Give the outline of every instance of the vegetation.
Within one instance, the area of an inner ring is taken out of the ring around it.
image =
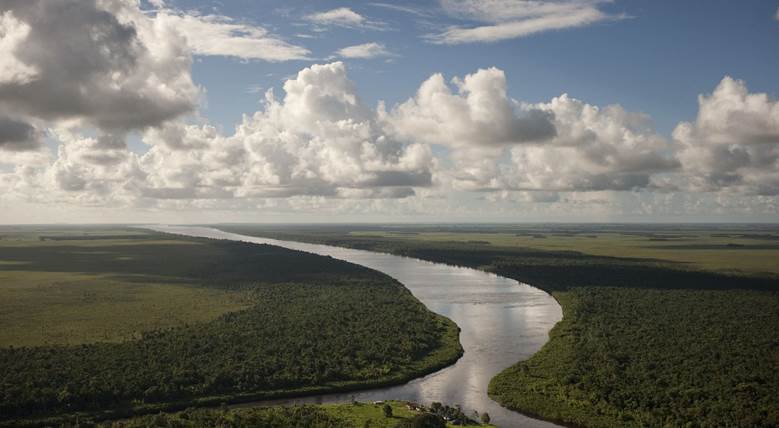
[[[487,270],[528,283],[552,293],[564,308],[564,320],[552,330],[551,339],[539,353],[497,375],[490,384],[490,395],[511,409],[568,424],[587,426],[775,426],[779,423],[779,286],[777,275],[779,252],[771,247],[779,235],[773,228],[701,228],[675,229],[644,227],[637,231],[620,230],[621,237],[608,238],[616,247],[609,251],[632,258],[597,255],[590,241],[604,239],[606,232],[591,227],[560,229],[533,229],[539,239],[567,239],[570,246],[553,250],[509,244],[502,240],[508,234],[523,234],[506,226],[497,231],[481,228],[464,232],[460,226],[435,230],[395,229],[391,236],[379,236],[376,231],[340,226],[338,230],[279,228],[271,230],[245,226],[231,226],[231,231],[369,249]],[[652,242],[668,245],[683,239],[685,247],[669,250],[667,260]],[[767,244],[754,244],[760,248],[741,247],[743,240]],[[717,244],[689,243],[717,238]],[[655,246],[649,258],[643,246]],[[681,260],[679,254],[690,253],[689,259]],[[767,253],[773,264],[764,263]],[[708,269],[716,261],[717,269]]]
[[[200,239],[178,238],[152,233],[138,234],[129,237],[98,233],[83,239],[4,239],[0,251],[0,272],[22,288],[30,275],[60,275],[66,280],[52,285],[45,281],[27,289],[39,294],[41,304],[52,304],[51,288],[79,287],[79,277],[90,278],[92,287],[111,289],[119,285],[158,288],[179,287],[226,296],[224,300],[239,306],[195,320],[174,312],[176,321],[161,327],[121,299],[103,303],[121,318],[139,320],[132,338],[65,343],[34,346],[11,342],[0,348],[0,425],[19,425],[26,422],[51,424],[67,420],[66,414],[102,418],[229,402],[369,387],[402,382],[453,363],[461,354],[457,327],[451,321],[427,311],[402,285],[381,273],[330,258],[263,245]],[[65,299],[49,308],[67,324],[71,311],[62,312],[72,301]],[[179,300],[166,304],[169,309],[191,301]],[[34,308],[35,298],[16,299]],[[75,318],[66,331],[80,329]],[[177,297],[167,292],[154,296]],[[73,335],[81,339],[90,334]]]
[[[78,344],[96,342],[119,342],[136,338],[145,330],[161,330],[178,325],[212,320],[225,313],[247,308],[249,304],[240,292],[222,287],[206,287],[199,283],[193,267],[220,259],[220,250],[215,246],[131,230],[124,231],[92,228],[59,230],[20,228],[11,230],[5,227],[0,240],[0,324],[0,347]]]
[[[423,413],[413,417],[412,419],[398,424],[397,427],[424,428],[445,428],[447,425],[444,419],[437,415],[429,413]]]
[[[189,409],[185,411],[171,414],[161,413],[103,425],[104,427],[121,428],[136,428],[159,427],[182,428],[219,427],[228,428],[259,427],[276,428],[298,427],[303,428],[331,428],[352,426],[344,419],[336,416],[319,407],[313,406],[301,406],[287,407],[263,407],[231,410],[223,409]]]
[[[102,424],[101,426],[116,428],[136,428],[153,426],[179,428],[194,428],[216,426],[228,428],[251,427],[285,428],[289,427],[312,428],[359,427],[382,428],[407,427],[454,427],[453,423],[446,423],[442,417],[423,410],[410,409],[407,403],[398,401],[389,401],[382,404],[360,403],[294,406],[290,407],[282,406],[227,409],[188,409],[182,412],[144,416]],[[390,406],[392,417],[385,417],[384,406]],[[471,420],[466,426],[480,425]]]
[[[413,248],[422,243],[438,248],[454,245],[458,248],[471,248],[475,251],[500,249],[568,253],[575,252],[582,255],[608,257],[630,257],[646,263],[661,262],[679,269],[695,269],[742,276],[747,275],[779,278],[779,229],[774,225],[509,225],[406,225],[402,226],[340,225],[291,226],[275,225],[229,225],[222,228],[281,239],[300,239],[310,242],[388,250]]]
[[[779,426],[779,371],[779,339],[776,328],[779,324],[779,298],[760,292],[745,291],[675,290],[582,287],[555,294],[565,308],[564,320],[553,329],[549,344],[530,359],[514,366],[495,377],[490,384],[491,396],[507,407],[582,426],[682,426],[693,421],[698,426]]]

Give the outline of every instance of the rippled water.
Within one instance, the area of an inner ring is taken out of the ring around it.
[[[533,419],[501,407],[487,396],[488,382],[494,375],[520,360],[526,359],[539,350],[548,339],[548,332],[562,317],[561,308],[551,296],[540,290],[507,278],[468,268],[456,267],[387,254],[322,245],[284,241],[246,236],[204,227],[172,226],[149,226],[153,230],[190,236],[233,240],[272,245],[329,256],[378,270],[400,281],[431,310],[452,319],[462,330],[460,339],[465,351],[464,356],[454,365],[427,376],[402,385],[350,393],[330,394],[264,402],[281,404],[368,401],[389,399],[410,400],[427,404],[437,401],[451,405],[460,404],[468,415],[473,410],[489,412],[494,423],[502,427],[548,427],[554,424]]]

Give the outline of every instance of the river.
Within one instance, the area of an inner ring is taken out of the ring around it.
[[[468,415],[474,410],[489,413],[493,423],[501,427],[551,427],[556,425],[528,417],[501,407],[487,396],[488,382],[495,374],[517,362],[528,358],[540,349],[548,340],[548,332],[562,317],[561,308],[551,296],[538,289],[514,280],[470,268],[457,267],[388,254],[330,246],[277,240],[236,234],[205,227],[175,226],[148,226],[152,230],[189,236],[232,240],[273,245],[333,257],[380,271],[398,280],[431,310],[452,319],[461,329],[460,340],[465,351],[463,357],[455,364],[432,374],[401,385],[350,393],[329,394],[265,402],[261,404],[288,404],[372,401],[389,399],[408,400],[426,404],[436,401],[451,405],[459,404]]]

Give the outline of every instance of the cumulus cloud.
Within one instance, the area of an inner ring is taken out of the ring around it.
[[[18,20],[9,9],[0,15],[0,54],[3,58],[0,62],[0,84],[12,83],[23,84],[27,83],[37,74],[37,70],[32,66],[20,61],[15,55],[28,36],[31,28],[28,24]]]
[[[675,171],[679,165],[671,153],[668,141],[654,131],[647,116],[643,114],[630,112],[617,105],[600,108],[570,97],[565,94],[535,107],[552,115],[557,133],[556,137],[543,144],[517,146],[510,149],[511,164],[497,181],[500,188],[547,191],[582,191],[656,189],[665,185],[656,180],[656,175]]]
[[[365,106],[341,61],[304,68],[284,83],[281,96],[266,91],[263,109],[245,116],[230,136],[194,116],[157,114],[156,120],[114,122],[107,119],[131,113],[146,101],[142,92],[133,102],[127,101],[122,84],[194,102],[198,92],[189,79],[189,53],[186,37],[153,14],[148,16],[122,3],[78,4],[103,20],[87,14],[63,18],[64,22],[101,22],[88,47],[100,50],[95,58],[73,49],[95,81],[84,82],[76,73],[76,65],[65,62],[63,78],[49,69],[66,54],[29,53],[19,48],[38,38],[66,37],[63,29],[37,30],[49,2],[27,11],[21,1],[19,7],[1,14],[4,31],[13,31],[20,42],[1,44],[11,56],[0,57],[0,68],[6,77],[0,86],[0,199],[77,205],[256,210],[259,206],[295,209],[362,210],[430,209],[453,192],[504,206],[540,204],[550,208],[603,205],[606,210],[632,190],[654,190],[635,194],[672,195],[676,190],[714,192],[722,189],[745,194],[776,195],[779,188],[779,103],[764,94],[749,93],[744,83],[725,77],[712,94],[699,97],[700,111],[695,121],[678,125],[670,141],[656,133],[647,115],[627,111],[618,105],[599,107],[563,94],[546,102],[532,104],[509,98],[505,72],[493,67],[448,80],[436,73],[422,83],[412,97],[390,108]],[[13,110],[13,88],[21,92],[41,81],[47,85],[82,84],[104,97],[101,112],[77,93],[71,101],[77,106],[54,114],[30,100]],[[143,155],[129,150],[124,140],[127,129],[137,129],[148,149]],[[56,153],[49,154],[40,143],[44,133],[59,144]],[[762,212],[775,204],[776,196],[760,196]],[[148,39],[168,30],[164,45]],[[669,198],[634,196],[649,204]],[[69,121],[83,122],[97,129],[72,127]],[[171,74],[160,76],[162,64],[172,65]],[[78,43],[86,43],[80,34],[67,35]],[[461,209],[456,202],[448,201],[452,213]],[[387,199],[404,199],[392,206]]]
[[[386,25],[381,22],[369,20],[363,16],[349,8],[345,7],[336,8],[336,9],[310,14],[303,18],[312,23],[322,26],[335,26],[349,28],[361,28],[379,30],[384,29]]]
[[[181,40],[173,29],[154,22],[129,3],[114,1],[106,2],[67,0],[53,2],[42,0],[7,0],[0,7],[0,28],[10,37],[0,44],[0,109],[47,120],[78,120],[103,129],[122,130],[154,126],[193,110],[196,104],[198,90],[190,78],[190,59]]]
[[[288,80],[284,85],[285,97],[279,101],[269,92],[264,110],[246,118],[237,130],[234,139],[243,143],[251,168],[247,168],[242,192],[249,194],[265,194],[270,187],[283,194],[287,192],[337,192],[347,189],[367,189],[381,187],[400,187],[425,186],[430,184],[431,155],[429,149],[419,144],[403,144],[387,136],[377,122],[376,112],[361,103],[352,82],[348,79],[344,63],[338,62],[324,65],[315,65],[299,72],[296,78]]]
[[[127,150],[123,138],[109,135],[97,137],[84,137],[65,129],[56,129],[53,136],[60,142],[55,160],[48,168],[39,170],[35,180],[45,189],[45,193],[28,195],[33,200],[43,196],[47,202],[61,202],[89,206],[98,206],[125,205],[133,199],[134,186],[144,175],[138,164],[136,155]]]
[[[441,44],[458,44],[480,42],[484,43],[523,37],[543,32],[586,26],[602,21],[617,18],[602,11],[599,5],[609,2],[604,0],[568,0],[551,2],[531,0],[441,0],[441,6],[449,15],[457,18],[482,24],[473,26],[452,26],[438,33],[427,35],[431,42]]]
[[[382,44],[374,42],[361,44],[347,47],[341,49],[336,52],[336,56],[347,58],[369,59],[372,58],[392,56],[393,54]]]
[[[431,77],[421,85],[415,97],[400,104],[381,116],[397,138],[446,146],[455,168],[448,172],[452,185],[460,188],[483,190],[554,191],[630,190],[662,186],[653,176],[677,169],[678,163],[670,153],[668,141],[656,133],[645,115],[628,112],[618,106],[599,108],[564,95],[553,99],[548,103],[528,104],[508,98],[505,75],[500,69],[490,68],[453,80],[458,91],[453,93],[440,74]]]
[[[698,96],[699,110],[695,122],[681,122],[673,132],[673,137],[680,146],[679,157],[683,164],[692,190],[705,191],[727,190],[768,195],[779,195],[779,101],[772,99],[765,93],[750,93],[744,82],[726,76],[710,95]]]
[[[222,135],[212,125],[169,121],[160,126],[146,129],[142,139],[150,148],[145,154],[139,154],[129,151],[120,135],[105,134],[95,137],[83,137],[67,130],[57,130],[54,136],[61,144],[53,165],[39,172],[37,180],[48,186],[50,194],[64,201],[90,205],[112,204],[157,205],[172,201],[195,203],[199,200],[253,200],[299,196],[341,198],[403,198],[415,195],[415,188],[431,186],[435,162],[429,147],[421,144],[404,144],[387,136],[377,119],[376,111],[362,104],[343,63],[338,62],[305,68],[284,84],[284,96],[278,100],[270,90],[266,95],[265,108],[244,119],[233,135]]]
[[[160,2],[155,11],[141,11],[137,3],[118,0],[66,0],[54,2],[42,0],[7,0],[0,7],[0,110],[53,123],[63,122],[94,127],[110,134],[157,126],[194,111],[201,92],[191,79],[192,55],[215,55],[274,61],[308,58],[309,51],[275,37],[259,26],[237,23],[227,17],[215,15],[197,16],[164,7]]]
[[[308,59],[310,54],[309,50],[303,47],[292,44],[272,35],[265,29],[259,26],[242,23],[236,23],[232,18],[219,15],[196,16],[168,9],[163,9],[158,12],[156,19],[162,25],[175,28],[186,37],[188,44],[196,55],[226,56],[244,59],[255,59],[273,62]]]
[[[452,83],[458,89],[454,93],[441,74],[435,74],[422,83],[415,96],[382,115],[388,126],[398,136],[405,139],[462,148],[477,146],[496,146],[545,140],[554,136],[556,132],[550,114],[541,110],[527,107],[508,97],[505,73],[497,68],[479,70],[462,78],[453,78]]]

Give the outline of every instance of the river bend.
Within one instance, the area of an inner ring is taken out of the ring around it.
[[[181,235],[231,240],[273,245],[328,256],[364,266],[384,273],[398,280],[431,310],[452,319],[461,329],[460,340],[465,351],[463,356],[456,364],[429,375],[401,385],[348,393],[339,393],[272,401],[267,404],[289,404],[370,401],[389,399],[409,400],[427,404],[436,401],[451,405],[460,404],[468,415],[474,410],[489,412],[494,424],[503,427],[551,427],[556,425],[528,417],[501,407],[487,396],[488,383],[495,374],[517,362],[529,358],[547,342],[549,330],[562,318],[561,308],[551,296],[538,289],[514,280],[470,268],[457,267],[388,254],[323,245],[285,241],[241,235],[206,227],[174,226],[148,226],[153,230]]]

